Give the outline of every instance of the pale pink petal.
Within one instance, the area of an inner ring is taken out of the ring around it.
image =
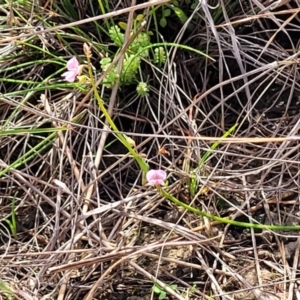
[[[81,74],[78,73],[81,73],[82,69],[76,57],[72,57],[71,59],[67,61],[67,71],[61,75],[66,78],[64,79],[69,82],[74,82],[77,76]]]
[[[147,185],[164,185],[164,182],[167,176],[166,172],[163,170],[149,170],[146,175],[146,176],[148,183]]]
[[[67,63],[67,68],[69,71],[72,70],[77,70],[79,66],[79,63],[76,57],[72,57]]]
[[[64,79],[68,82],[74,82],[76,78],[77,74],[77,72],[72,71],[68,71],[64,73],[61,76],[66,78]]]
[[[157,180],[151,180],[146,184],[147,186],[158,185],[164,185],[164,181],[159,179],[155,179]]]

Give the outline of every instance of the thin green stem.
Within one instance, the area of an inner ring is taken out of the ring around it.
[[[130,153],[134,158],[139,165],[142,171],[145,173],[149,170],[149,166],[148,165],[131,146],[124,135],[120,133],[118,129],[114,123],[106,109],[104,104],[99,94],[95,84],[93,73],[91,66],[90,56],[87,56],[88,64],[89,75],[94,94],[96,98],[98,105],[100,109],[104,115],[110,126],[116,135],[123,145],[127,148]]]
[[[235,221],[228,218],[224,218],[209,214],[209,213],[204,212],[192,207],[187,204],[182,202],[168,193],[168,192],[162,189],[158,189],[159,192],[165,197],[177,205],[182,207],[200,216],[209,218],[209,219],[223,223],[232,225],[240,227],[250,228],[257,229],[264,229],[278,231],[296,231],[300,230],[300,226],[294,225],[267,225],[251,223]]]

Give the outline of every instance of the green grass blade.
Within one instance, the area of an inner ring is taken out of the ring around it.
[[[57,134],[54,132],[46,138],[41,142],[35,146],[19,158],[14,162],[2,170],[0,172],[0,178],[9,172],[9,170],[14,169],[19,167],[28,161],[34,158],[37,154],[42,152],[45,149],[51,145],[52,145]]]
[[[213,150],[214,150],[219,146],[220,142],[221,141],[216,141],[210,148],[209,150],[205,152],[205,153],[202,157],[198,165],[198,169],[199,167],[200,169],[203,164],[208,158]],[[221,138],[226,138],[235,130],[238,125],[239,124],[235,124],[228,130],[223,134]]]
[[[65,127],[58,127],[56,128],[42,128],[28,129],[24,128],[18,129],[4,130],[0,130],[0,136],[16,135],[25,134],[35,134],[48,133],[52,133],[60,131],[64,131],[68,129]]]

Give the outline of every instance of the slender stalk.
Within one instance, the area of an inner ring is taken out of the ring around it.
[[[278,231],[296,231],[300,230],[300,226],[298,225],[272,225],[256,224],[244,222],[235,221],[228,218],[224,218],[213,215],[210,214],[197,209],[192,207],[187,204],[182,202],[164,190],[159,188],[158,191],[160,191],[162,195],[171,201],[175,204],[184,208],[191,212],[192,212],[200,216],[209,218],[209,219],[223,223],[232,225],[240,227],[250,228],[257,229],[264,229]]]
[[[102,112],[107,120],[110,126],[122,144],[127,148],[130,153],[134,158],[140,167],[143,172],[145,173],[148,171],[149,167],[148,165],[139,155],[132,147],[124,135],[120,133],[117,127],[114,123],[106,109],[104,104],[98,92],[94,79],[93,72],[91,66],[91,61],[89,56],[87,56],[88,64],[89,77],[90,77],[92,88],[97,101],[99,107]]]

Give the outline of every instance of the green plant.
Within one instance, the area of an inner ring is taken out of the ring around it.
[[[163,43],[157,43],[146,45],[145,44],[143,48],[139,47],[140,51],[135,54],[129,54],[128,51],[125,54],[125,58],[121,75],[120,85],[131,84],[136,81],[136,74],[140,66],[141,60],[143,57],[143,53],[147,53],[148,56],[148,50],[152,48],[154,49],[154,57],[153,61],[160,67],[166,60],[167,56],[165,51],[163,47],[167,47],[168,46],[181,48],[190,51],[194,52],[208,58],[213,61],[215,60],[204,53],[191,47],[182,44],[170,43],[165,42]],[[110,70],[106,75],[103,82],[106,87],[110,87],[116,83],[118,78],[120,78],[116,74],[116,66],[111,67],[112,58],[101,58],[100,64],[103,72]]]
[[[156,294],[158,295],[158,299],[161,300],[165,299],[167,295],[167,292],[160,286],[156,283],[154,283],[154,285],[152,287],[152,291]],[[177,285],[175,284],[171,284],[173,285],[169,285],[168,287],[175,291],[177,289]]]
[[[298,231],[300,230],[300,226],[298,225],[267,225],[256,223],[241,222],[233,220],[229,218],[225,217],[224,218],[209,214],[193,207],[187,204],[182,202],[175,197],[171,195],[166,191],[160,187],[158,187],[158,192],[159,192],[165,197],[177,205],[182,207],[189,211],[194,213],[200,216],[209,218],[209,219],[220,222],[221,223],[232,225],[240,227],[258,229],[272,230],[279,231],[291,231]],[[257,222],[256,220],[253,221]]]
[[[195,290],[196,292],[197,286],[195,284],[194,285],[188,288],[186,292],[184,292],[182,296],[186,299],[190,299],[190,294],[192,294]]]
[[[133,29],[131,32],[130,36],[137,35],[132,42],[128,47],[127,51],[125,52],[122,71],[119,77],[117,73],[117,67],[115,66],[112,67],[105,77],[103,81],[104,86],[110,88],[120,79],[120,86],[125,85],[132,84],[137,81],[136,77],[141,64],[141,60],[149,58],[149,52],[147,48],[151,43],[150,38],[151,32],[144,32],[144,31],[137,33],[139,23],[140,22],[136,21],[141,19],[141,17],[135,19]],[[111,40],[118,48],[116,54],[119,52],[124,43],[125,34],[120,30],[126,28],[126,24],[121,22],[120,26],[114,25],[109,28],[109,36]],[[111,63],[113,59],[110,57],[103,57],[100,62],[100,65],[103,72],[106,72],[110,67]],[[159,51],[154,58],[154,63],[161,65],[166,59],[166,55],[158,55],[163,51]]]
[[[136,90],[138,94],[138,95],[142,96],[146,96],[147,95],[149,91],[149,87],[148,87],[147,83],[143,82],[139,82],[137,87]]]
[[[100,96],[95,82],[91,60],[91,51],[88,45],[84,43],[84,50],[87,60],[87,65],[85,65],[88,69],[89,80],[95,97],[99,107],[114,132],[121,143],[127,148],[129,152],[134,158],[139,165],[143,173],[142,184],[144,185],[146,181],[145,177],[146,173],[149,169],[148,165],[132,147],[132,146],[126,137],[122,134],[120,134],[118,129],[108,113]],[[139,52],[134,55],[126,53],[130,59],[129,63],[124,62],[124,66],[121,78],[125,73],[128,79],[133,80],[135,71],[139,66],[135,59],[139,58],[144,53],[148,53],[148,49],[157,47],[168,46],[180,47],[187,50],[193,51],[210,59],[210,57],[202,52],[193,48],[183,45],[172,43],[159,43],[146,45],[145,38],[142,38],[143,48],[139,47]],[[109,78],[116,78],[116,70],[112,63],[110,58],[105,58],[107,63],[103,63],[104,59],[102,59],[103,68],[107,74],[106,75],[104,81],[107,80],[105,85],[111,86],[115,83],[109,81]],[[141,82],[138,86],[137,91],[140,95],[145,96],[149,89],[146,83]],[[75,80],[78,70],[75,69],[83,67],[76,63],[76,68],[69,68],[68,66],[70,59],[67,64],[68,72],[72,72],[69,82]],[[113,31],[115,35],[113,39],[117,41],[123,38],[119,31],[115,26]],[[165,54],[160,48],[157,55],[163,58]],[[9,168],[2,171],[2,175],[9,170]],[[82,85],[79,81],[78,86]],[[30,152],[28,150],[27,156]],[[72,57],[71,60],[75,60]],[[1,171],[0,176],[1,178]]]
[[[165,49],[161,46],[160,46],[154,49],[154,63],[158,65],[160,67],[165,63],[167,56],[166,58],[166,53]]]
[[[167,19],[169,17],[172,15],[172,12],[176,15],[181,23],[182,24],[184,24],[187,20],[188,19],[186,15],[183,10],[178,6],[180,6],[177,0],[173,0],[170,5],[169,3],[160,6],[160,7],[152,8],[152,12],[155,19],[156,21],[157,17],[157,10],[160,8],[161,12],[161,15],[159,21],[159,25],[164,28],[165,27],[166,27],[168,22]]]
[[[120,133],[117,127],[107,111],[103,102],[98,92],[93,75],[93,73],[91,61],[91,52],[88,46],[85,43],[84,47],[84,51],[88,61],[88,65],[87,65],[89,73],[91,83],[93,91],[100,109],[104,115],[108,123],[111,127],[114,132],[115,132],[116,136],[122,144],[126,147],[129,152],[134,158],[138,164],[141,169],[143,173],[142,183],[144,184],[145,180],[145,175],[149,168],[148,164],[146,163],[132,147],[131,141],[127,136]]]

